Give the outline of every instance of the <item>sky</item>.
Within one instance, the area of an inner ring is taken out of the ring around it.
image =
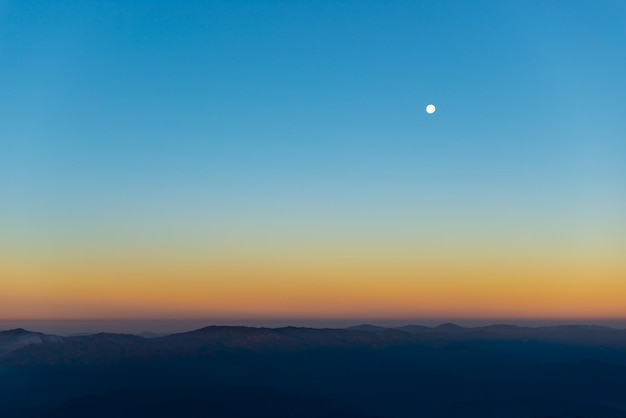
[[[48,2],[0,0],[0,320],[131,319],[280,320],[374,318],[495,318],[589,320],[626,319],[626,97],[626,4],[621,1],[187,1],[138,1]],[[431,116],[424,111],[430,102],[438,108]]]

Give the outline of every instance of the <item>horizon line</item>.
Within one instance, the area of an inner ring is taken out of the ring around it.
[[[342,329],[363,325],[368,325],[392,329],[408,326],[425,326],[431,328],[450,323],[466,328],[477,328],[498,325],[503,325],[533,328],[565,326],[599,326],[619,330],[626,330],[626,318],[607,318],[601,319],[577,318],[563,319],[547,318],[543,319],[483,318],[436,318],[390,319],[362,318],[337,318],[333,319],[323,318],[294,319],[278,318],[219,319],[215,318],[167,319],[76,319],[0,319],[0,330],[23,329],[38,330],[35,332],[64,336],[101,333],[136,334],[148,333],[157,334],[171,334],[189,332],[212,326],[261,328],[276,329],[288,327],[323,329]]]

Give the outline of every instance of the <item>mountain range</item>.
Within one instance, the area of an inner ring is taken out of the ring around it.
[[[21,418],[92,416],[199,416],[231,418],[260,416],[449,417],[573,417],[626,418],[626,330],[595,326],[575,325],[536,328],[502,325],[469,328],[451,324],[429,327],[416,325],[388,328],[364,324],[344,329],[231,327],[227,326],[210,326],[193,331],[149,338],[136,335],[103,333],[62,337],[18,329],[0,332],[0,416]]]

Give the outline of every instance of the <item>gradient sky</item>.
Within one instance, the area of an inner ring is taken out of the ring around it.
[[[53,2],[0,0],[0,318],[216,318],[395,317],[626,318],[626,4],[622,1],[187,1],[63,1]],[[428,102],[438,106],[434,116],[423,111]]]

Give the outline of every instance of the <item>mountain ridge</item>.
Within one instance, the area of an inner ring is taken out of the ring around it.
[[[464,344],[500,341],[514,343],[567,344],[587,347],[626,348],[626,331],[613,328],[583,325],[574,325],[543,327],[523,327],[502,324],[478,327],[463,327],[449,323],[432,328],[416,325],[392,328],[381,327],[365,324],[347,328],[328,328],[282,327],[278,328],[212,325],[191,331],[147,338],[132,334],[107,333],[103,332],[86,335],[62,337],[29,331],[21,328],[0,332],[0,358],[3,362],[13,364],[32,364],[107,363],[135,359],[149,361],[170,356],[211,355],[224,351],[243,350],[259,352],[286,352],[322,349],[380,349],[386,347],[396,347],[421,345],[434,346],[442,344]]]
[[[0,332],[0,339],[13,343],[16,338],[21,345],[0,358],[0,416],[13,418],[93,416],[99,405],[117,405],[104,416],[122,416],[120,412],[146,408],[163,412],[162,416],[175,416],[186,395],[184,390],[175,397],[167,398],[159,387],[178,387],[197,384],[206,387],[253,387],[279,390],[267,397],[294,405],[293,411],[282,415],[300,416],[307,403],[300,396],[308,396],[319,408],[332,398],[343,402],[330,407],[329,411],[341,412],[344,405],[353,405],[373,416],[405,418],[420,416],[435,418],[502,416],[524,418],[531,416],[617,418],[626,410],[626,332],[616,329],[583,326],[543,327],[536,328],[499,325],[470,328],[445,324],[441,327],[406,326],[401,328],[325,329],[298,327],[275,328],[212,326],[156,338],[146,338],[130,334],[103,333],[59,338],[21,329]],[[210,405],[197,398],[189,407],[194,416],[205,416]],[[254,417],[256,401],[250,400],[251,409],[237,412],[236,417]],[[234,401],[245,398],[245,390],[232,392]],[[264,411],[281,412],[263,404]]]

